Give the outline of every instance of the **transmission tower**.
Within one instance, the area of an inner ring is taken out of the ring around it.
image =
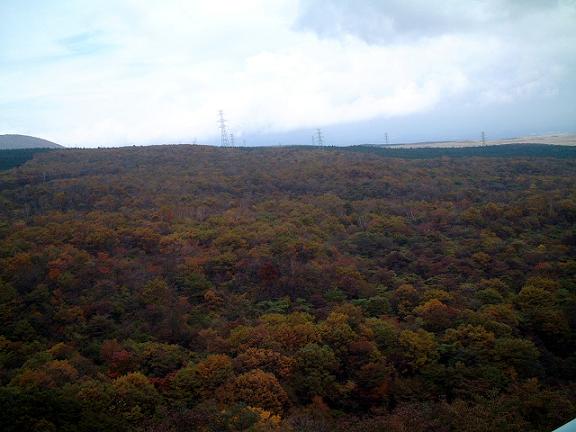
[[[227,130],[226,121],[222,110],[220,110],[219,113],[219,120],[218,118],[220,133],[221,131],[221,146],[224,147],[228,147],[229,145],[229,136]]]
[[[323,147],[324,145],[324,140],[321,129],[319,128],[318,127],[316,135],[317,139],[318,146]]]
[[[385,144],[388,145],[389,145],[389,139],[387,131],[385,134]]]
[[[229,135],[229,143],[231,147],[234,147],[234,135],[235,134],[231,133]]]
[[[483,131],[482,130],[481,135],[482,146],[485,146],[486,145],[486,141],[485,132]]]

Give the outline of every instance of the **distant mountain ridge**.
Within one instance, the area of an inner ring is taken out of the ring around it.
[[[518,144],[542,144],[549,145],[576,146],[576,134],[566,133],[561,134],[537,135],[502,139],[486,140],[485,144],[480,141],[468,140],[427,141],[410,143],[376,144],[371,144],[376,147],[397,148],[453,148],[476,147],[484,145],[494,146],[495,145]]]
[[[0,150],[15,149],[43,148],[64,148],[63,146],[47,140],[31,136],[14,134],[8,134],[4,135],[0,135]]]

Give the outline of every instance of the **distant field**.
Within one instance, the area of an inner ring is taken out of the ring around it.
[[[549,145],[576,146],[576,134],[560,134],[556,135],[551,135],[529,136],[495,140],[487,139],[485,145],[490,146],[512,144],[544,144]],[[450,148],[473,147],[477,147],[482,145],[482,141],[466,140],[460,141],[440,141],[428,142],[404,143],[384,145],[380,145],[380,147],[395,148]]]
[[[576,158],[576,147],[572,146],[541,144],[506,144],[502,145],[496,145],[465,147],[398,147],[366,146],[368,145],[348,147],[348,150],[352,151],[374,153],[382,156],[389,157],[413,159],[422,159],[444,157],[457,157],[461,158],[468,157],[541,157],[566,158]]]

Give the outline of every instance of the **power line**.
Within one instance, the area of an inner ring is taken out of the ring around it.
[[[324,145],[324,140],[321,129],[319,127],[317,130],[317,140],[318,146],[323,147]]]
[[[228,147],[229,145],[229,138],[227,130],[226,121],[222,110],[220,110],[219,113],[219,118],[218,120],[219,124],[219,128],[221,132],[221,146],[224,147]]]

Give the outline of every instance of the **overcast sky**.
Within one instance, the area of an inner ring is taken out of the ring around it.
[[[449,139],[477,139],[483,129],[490,138],[554,132],[576,132],[576,0],[139,0],[0,0],[0,133],[19,133],[43,137],[67,146],[105,146],[189,142],[218,143],[217,110],[223,109],[238,143],[249,145],[276,144],[310,144],[313,130],[321,127],[329,143],[339,145],[383,141],[386,132],[392,142]]]

